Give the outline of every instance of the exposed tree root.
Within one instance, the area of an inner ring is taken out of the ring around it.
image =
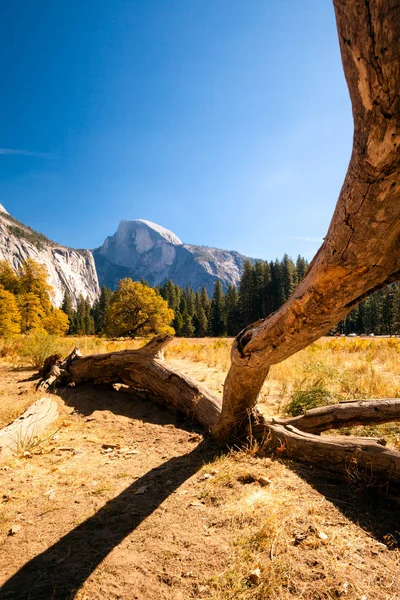
[[[400,453],[385,447],[385,440],[373,438],[341,436],[320,436],[321,431],[359,424],[377,424],[400,420],[400,399],[351,402],[314,409],[299,417],[284,419],[275,418],[265,419],[258,413],[253,412],[251,420],[251,437],[268,450],[311,464],[342,477],[346,477],[356,469],[367,472],[380,479],[400,482]],[[163,358],[163,348],[171,341],[171,336],[157,336],[141,349],[81,357],[76,349],[62,362],[53,366],[48,374],[37,384],[40,389],[45,390],[54,385],[67,383],[75,385],[86,384],[123,383],[145,394],[150,400],[188,417],[208,432],[212,430],[220,415],[222,401],[202,385],[172,368]],[[249,436],[249,428],[244,428],[238,441],[242,441]]]

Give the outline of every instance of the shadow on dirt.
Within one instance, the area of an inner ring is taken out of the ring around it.
[[[117,546],[166,500],[170,495],[201,468],[205,462],[212,461],[221,451],[209,437],[202,442],[190,453],[168,460],[138,479],[116,497],[108,502],[94,515],[74,529],[45,551],[31,560],[6,582],[0,590],[0,600],[71,600],[89,576],[113,549]],[[285,461],[285,465],[293,470],[337,507],[341,512],[369,534],[389,546],[387,535],[392,536],[394,547],[400,535],[399,503],[372,489],[357,491],[346,483],[329,480],[312,468],[290,461]],[[115,391],[109,386],[83,386],[78,388],[59,390],[60,395],[68,406],[73,407],[78,414],[88,417],[97,411],[107,410],[119,415],[161,425],[173,424],[188,431],[194,431],[190,422],[150,402],[143,401],[132,392]],[[146,494],[137,493],[143,486],[148,490]]]
[[[74,529],[45,551],[30,561],[5,583],[0,592],[0,598],[10,600],[71,600],[85,581],[110,552],[117,546],[163,503],[165,499],[203,466],[204,462],[212,460],[218,450],[211,440],[201,442],[191,453],[179,457],[175,457],[153,469],[133,483],[115,498],[108,502],[94,515]],[[145,486],[148,493],[142,494],[137,492]]]
[[[354,479],[349,482],[331,479],[327,479],[326,474],[302,464],[289,461],[284,463],[329,501],[336,506],[345,517],[352,521],[369,535],[385,545],[390,549],[396,549],[400,547],[400,489],[394,486],[390,488],[386,485],[373,484],[373,480],[367,481]]]

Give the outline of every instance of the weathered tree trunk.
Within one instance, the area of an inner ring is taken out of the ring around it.
[[[400,483],[400,453],[384,447],[386,441],[373,438],[358,438],[346,436],[319,436],[320,432],[330,429],[361,424],[374,424],[400,420],[400,399],[386,399],[342,404],[310,410],[304,415],[290,419],[264,418],[258,414],[251,414],[251,437],[261,445],[266,445],[269,450],[278,449],[280,454],[309,462],[345,478],[354,470],[375,474],[379,478],[383,477]],[[75,350],[64,362],[57,366],[38,384],[41,389],[46,389],[55,383],[68,381],[76,385],[85,384],[124,383],[146,395],[148,399],[185,415],[201,426],[207,432],[212,429],[221,413],[221,400],[194,380],[177,372],[164,360],[162,350],[171,340],[171,336],[158,336],[141,349],[81,357]],[[246,439],[250,433],[245,429],[241,433]]]
[[[0,460],[8,457],[11,455],[23,454],[24,451],[29,451],[39,443],[45,431],[58,417],[58,407],[56,402],[50,398],[41,398],[33,404],[19,417],[0,431]]]
[[[400,482],[400,453],[384,447],[384,440],[318,435],[324,430],[348,425],[380,423],[400,420],[400,403],[397,399],[337,405],[314,410],[294,419],[264,419],[254,411],[254,406],[270,366],[280,362],[317,339],[338,322],[368,294],[400,277],[400,7],[397,0],[334,0],[342,61],[353,107],[354,127],[353,149],[349,167],[325,241],[312,262],[306,276],[286,303],[268,319],[259,321],[243,330],[236,338],[232,350],[232,364],[225,384],[222,408],[219,399],[194,381],[178,373],[164,362],[158,351],[169,339],[159,337],[141,350],[80,358],[76,356],[53,368],[48,381],[56,382],[65,375],[76,383],[95,382],[123,382],[147,393],[152,400],[166,404],[190,416],[224,443],[248,433],[248,422],[255,438],[280,453],[318,465],[343,476],[357,471]]]
[[[232,349],[232,363],[225,385],[221,418],[214,429],[214,435],[220,440],[225,440],[241,428],[246,420],[248,410],[254,406],[270,366],[280,362],[316,340],[343,318],[369,293],[399,278],[400,271],[400,6],[395,0],[334,0],[342,61],[352,103],[354,123],[353,149],[349,167],[326,238],[311,264],[306,276],[286,303],[268,319],[251,324],[237,336]]]
[[[163,349],[173,338],[169,335],[154,337],[147,345],[140,349],[81,357],[80,353],[76,350],[62,363],[54,367],[45,378],[37,384],[39,389],[46,390],[52,385],[61,381],[68,381],[75,384],[96,383],[123,383],[135,389],[146,393],[154,402],[168,407],[189,417],[207,431],[213,427],[219,417],[221,409],[221,401],[208,390],[189,377],[178,372],[165,362],[163,355]]]

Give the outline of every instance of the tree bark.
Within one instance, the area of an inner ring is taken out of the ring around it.
[[[33,404],[19,417],[0,431],[0,459],[4,459],[12,455],[21,454],[25,451],[29,451],[39,443],[45,431],[58,417],[58,407],[56,402],[50,398],[41,398]]]
[[[391,421],[400,421],[400,399],[388,399],[339,404],[311,410],[304,415],[289,419],[265,418],[254,412],[246,417],[249,428],[243,428],[240,438],[235,440],[238,444],[251,439],[270,451],[277,450],[279,454],[306,461],[346,479],[350,473],[361,473],[400,482],[400,452],[382,447],[386,445],[383,439],[342,436],[319,436],[320,432],[330,429],[361,424],[378,424]],[[151,401],[183,414],[201,426],[206,433],[212,430],[221,413],[221,400],[194,380],[178,372],[164,360],[162,349],[171,341],[172,336],[157,336],[141,349],[81,357],[76,350],[42,380],[38,385],[45,390],[56,383],[90,384],[123,383],[145,395]]]
[[[400,7],[395,0],[334,0],[341,55],[352,104],[354,124],[353,150],[348,170],[328,232],[304,279],[287,302],[268,319],[256,322],[242,331],[234,341],[231,357],[232,364],[225,384],[221,417],[213,432],[217,439],[226,440],[240,430],[247,418],[248,410],[254,406],[270,366],[280,362],[308,345],[327,332],[370,293],[398,279],[400,274],[400,38]]]
[[[40,382],[37,387],[42,390],[46,390],[52,385],[62,381],[68,381],[73,384],[98,383],[123,383],[148,395],[152,401],[165,406],[190,418],[207,431],[213,427],[219,417],[221,409],[221,401],[208,390],[189,377],[178,372],[164,360],[163,349],[173,338],[169,335],[157,336],[141,349],[93,355],[82,357],[76,349],[64,362],[53,368],[45,379]]]
[[[281,454],[307,461],[344,476],[374,476],[400,482],[400,452],[383,447],[383,440],[317,435],[325,430],[346,425],[380,423],[400,420],[400,405],[397,399],[346,404],[315,409],[296,419],[263,419],[254,409],[258,395],[271,365],[278,363],[315,341],[349,313],[368,294],[400,278],[400,7],[397,0],[334,0],[341,55],[352,104],[354,123],[353,149],[348,170],[325,241],[314,258],[306,275],[289,300],[274,314],[247,327],[235,339],[231,353],[232,363],[224,388],[223,404],[210,392],[189,378],[179,374],[163,360],[159,350],[170,340],[159,337],[140,350],[69,359],[59,366],[55,365],[48,378],[54,382],[67,375],[74,383],[123,382],[147,393],[152,400],[176,409],[193,418],[223,444],[249,433],[258,441]]]

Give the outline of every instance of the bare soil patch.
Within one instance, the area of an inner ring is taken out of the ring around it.
[[[144,599],[229,599],[342,598],[391,599],[400,598],[398,576],[400,521],[396,499],[386,498],[382,490],[359,491],[325,479],[319,473],[276,457],[260,458],[242,451],[225,455],[187,421],[141,399],[124,388],[82,387],[64,390],[56,397],[61,417],[40,446],[27,450],[27,456],[15,456],[0,467],[0,599]],[[38,397],[27,380],[33,372],[0,367],[0,424],[5,425]],[[216,367],[211,377],[207,365],[187,361],[187,371],[221,393],[221,378]]]

